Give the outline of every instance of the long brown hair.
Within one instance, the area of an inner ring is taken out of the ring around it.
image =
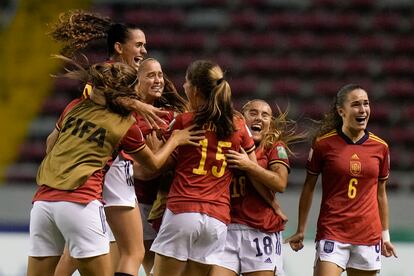
[[[76,52],[88,46],[89,42],[101,39],[106,38],[108,55],[109,58],[115,54],[114,46],[116,42],[125,43],[129,37],[130,33],[130,30],[141,29],[134,25],[113,22],[109,17],[105,17],[99,14],[89,12],[82,10],[72,10],[60,14],[57,22],[50,25],[50,30],[48,33],[55,41],[64,43],[64,48],[60,51],[63,55],[71,57]]]
[[[183,112],[187,111],[187,100],[182,97],[178,92],[173,82],[166,76],[165,72],[163,72],[164,85],[164,89],[161,97],[154,102],[154,107],[165,108],[170,108],[179,113],[183,113]],[[148,62],[155,62],[160,63],[157,59],[153,58],[145,58],[141,63],[138,69],[138,77],[142,74]]]
[[[321,136],[333,130],[341,128],[343,123],[342,118],[339,114],[337,110],[338,108],[342,107],[349,93],[357,89],[364,89],[360,85],[356,84],[347,84],[340,88],[335,97],[332,103],[329,112],[325,113],[323,119],[319,121],[313,121],[318,125],[316,132],[312,136],[312,141],[315,141],[316,138]]]
[[[233,117],[235,114],[232,104],[231,97],[231,89],[229,83],[224,78],[223,72],[219,65],[209,60],[197,60],[190,64],[186,73],[187,78],[191,85],[195,86],[205,99],[207,100],[205,104],[199,107],[195,114],[194,122],[201,127],[204,123],[213,122],[216,128],[217,137],[221,139],[229,137],[234,132],[235,128],[233,124]]]
[[[63,60],[69,64],[73,65],[76,69],[66,69],[66,73],[54,77],[64,77],[91,83],[97,94],[101,93],[104,95],[108,109],[124,117],[130,115],[131,110],[121,104],[117,99],[122,98],[138,99],[135,89],[137,82],[137,71],[132,67],[124,63],[119,62],[111,63],[104,62],[91,65],[90,67],[86,69],[74,61],[61,55],[55,55],[56,58]]]
[[[275,105],[278,111],[278,115],[276,117],[272,115],[271,121],[269,126],[269,130],[265,134],[263,138],[260,143],[260,147],[262,147],[266,150],[271,149],[276,142],[282,142],[285,146],[289,154],[295,156],[295,155],[291,148],[291,145],[303,142],[307,139],[307,132],[298,132],[298,127],[297,122],[289,118],[288,119],[289,111],[287,107],[285,111],[282,111],[278,105]],[[259,99],[253,99],[244,104],[241,111],[244,116],[247,113],[252,103],[259,101],[264,103],[268,105],[266,101]]]

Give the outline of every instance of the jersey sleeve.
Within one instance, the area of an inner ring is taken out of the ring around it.
[[[390,154],[388,146],[384,146],[384,154],[383,152],[384,157],[382,160],[382,162],[380,164],[379,176],[379,180],[387,180],[389,176],[390,168]]]
[[[283,143],[275,143],[270,151],[268,155],[268,161],[269,159],[268,165],[269,167],[274,164],[282,164],[286,166],[289,172],[291,170],[286,147]]]
[[[255,146],[254,141],[250,132],[247,126],[244,121],[245,120],[241,120],[241,135],[242,137],[241,146],[245,151],[246,153],[250,153],[254,151],[255,150]]]
[[[138,126],[137,124],[133,124],[122,139],[120,144],[120,148],[125,151],[126,154],[136,153],[140,151],[146,147],[145,141],[141,131]]]
[[[73,100],[66,106],[64,110],[61,114],[55,126],[58,131],[60,131],[62,127],[63,121],[66,115],[69,111],[73,109],[73,107],[83,100],[83,98],[78,98],[74,100]]]
[[[311,149],[310,149],[307,161],[306,168],[309,174],[317,175],[321,172],[322,168],[322,152],[320,148],[320,144],[317,142],[315,142]]]

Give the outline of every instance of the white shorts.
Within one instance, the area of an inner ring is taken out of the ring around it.
[[[152,207],[152,205],[145,204],[139,203],[139,207],[141,215],[142,224],[143,228],[143,240],[154,240],[157,235],[156,231],[154,229],[147,219]]]
[[[240,224],[229,224],[228,229],[225,248],[223,252],[214,255],[214,264],[228,269],[233,271],[237,274],[261,271],[274,271],[279,270],[278,275],[283,275],[282,239],[281,232],[273,233],[266,233],[248,226]]]
[[[177,259],[183,261],[191,260],[197,262],[205,264],[213,264],[211,256],[224,249],[227,230],[227,226],[222,222],[205,214],[197,213],[185,213],[173,214],[168,208],[164,215],[160,230],[155,240],[152,245],[151,250],[159,254]]]
[[[65,243],[68,245],[70,255],[75,258],[84,258],[97,256],[109,253],[109,243],[106,226],[106,221],[102,203],[97,200],[95,200],[86,205],[77,203],[62,201],[57,202],[37,201],[33,204],[30,216],[30,237],[29,256],[37,257],[56,256],[62,255]]]
[[[379,243],[376,245],[369,246],[361,245],[354,245],[347,243],[342,243],[337,241],[327,240],[323,240],[316,242],[316,248],[315,265],[318,258],[322,261],[326,261],[334,263],[345,270],[348,268],[352,268],[361,270],[372,271],[381,269],[381,244]]]
[[[134,208],[136,204],[137,200],[135,193],[133,174],[133,166],[132,161],[126,160],[120,155],[118,155],[110,167],[108,171],[105,176],[103,191],[103,198],[105,202],[105,207],[116,206],[125,206]]]

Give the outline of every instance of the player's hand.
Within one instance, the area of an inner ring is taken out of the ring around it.
[[[201,140],[205,138],[205,130],[194,130],[195,127],[196,129],[196,125],[192,125],[184,129],[179,130],[175,130],[173,131],[171,137],[168,139],[173,139],[173,140],[176,144],[176,146],[185,145],[201,146],[200,145],[197,141]]]
[[[303,242],[304,238],[304,234],[301,232],[296,232],[295,234],[290,237],[286,239],[285,239],[284,243],[289,243],[289,244],[292,249],[293,250],[297,252],[297,251],[301,250],[304,246]]]
[[[228,165],[229,168],[231,168],[246,171],[251,166],[252,162],[247,154],[242,147],[241,149],[240,147],[240,152],[237,152],[229,149],[225,155]]]
[[[159,139],[157,134],[156,130],[152,130],[145,138],[146,144],[153,152],[157,152],[162,146],[164,143],[165,142],[161,139]]]
[[[391,242],[387,241],[388,242],[383,242],[381,250],[381,254],[386,257],[388,257],[395,256],[393,257],[398,258],[396,252],[395,248],[392,244]]]
[[[158,129],[162,126],[166,127],[166,124],[160,117],[164,115],[168,115],[169,113],[168,111],[162,110],[153,106],[149,104],[144,103],[138,100],[125,97],[120,97],[115,100],[120,104],[131,111],[135,111],[144,118],[144,119],[153,129]]]

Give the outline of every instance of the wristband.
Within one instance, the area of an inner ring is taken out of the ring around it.
[[[385,242],[390,242],[390,236],[388,228],[387,230],[383,230],[382,233],[382,241]]]

